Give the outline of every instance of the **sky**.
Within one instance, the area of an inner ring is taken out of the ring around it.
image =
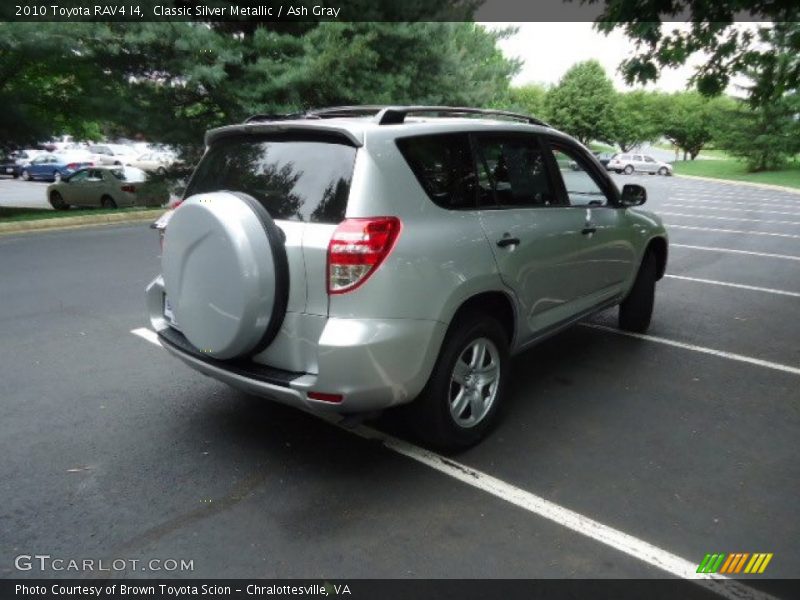
[[[577,62],[592,59],[598,60],[612,79],[617,90],[622,91],[635,88],[626,85],[618,70],[619,64],[634,52],[634,45],[619,29],[605,35],[595,30],[591,22],[570,22],[498,23],[482,23],[489,29],[508,26],[518,27],[519,32],[511,37],[500,41],[499,45],[506,56],[521,58],[524,62],[521,72],[513,80],[514,85],[533,83],[556,84],[570,66]],[[663,70],[658,81],[644,89],[672,92],[686,89],[687,82],[693,73],[693,67],[701,62],[702,57],[698,56],[682,67],[675,69]],[[674,24],[677,28],[683,24]]]

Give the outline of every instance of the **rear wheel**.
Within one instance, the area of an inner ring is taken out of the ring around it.
[[[31,179],[31,176],[27,169],[26,169],[22,171],[22,176],[23,180],[28,181],[32,180]]]
[[[508,374],[508,342],[505,331],[498,321],[492,317],[478,313],[466,315],[453,324],[446,337],[431,376],[421,395],[410,407],[415,428],[422,438],[432,445],[452,449],[466,448],[480,441],[496,422]]]
[[[654,305],[655,289],[657,272],[656,258],[654,252],[648,251],[643,260],[631,291],[619,307],[619,327],[623,330],[640,333],[646,332],[650,324]]]
[[[106,195],[101,198],[101,207],[109,209],[113,209],[117,208],[116,202],[110,196]]]
[[[53,191],[50,195],[49,200],[52,207],[57,210],[66,210],[70,207],[64,200],[62,195],[57,191]]]
[[[624,169],[624,173],[627,175],[629,175],[633,174],[634,170],[634,167],[631,165],[627,165]]]

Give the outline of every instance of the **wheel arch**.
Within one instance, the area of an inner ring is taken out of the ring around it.
[[[660,237],[655,237],[650,240],[645,250],[645,254],[648,252],[653,252],[656,258],[657,264],[657,280],[662,279],[665,273],[668,257],[668,245],[666,239],[659,236]]]
[[[448,327],[448,333],[465,315],[479,313],[490,315],[498,320],[507,336],[509,347],[514,343],[517,319],[514,302],[507,292],[496,290],[491,290],[474,294],[462,301],[451,317]]]

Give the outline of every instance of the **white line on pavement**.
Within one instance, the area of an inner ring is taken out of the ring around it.
[[[743,201],[728,199],[721,199],[716,195],[710,198],[702,196],[694,198],[692,197],[672,196],[669,200],[687,201],[702,205],[707,203],[714,204],[720,204],[729,205],[729,204],[745,206],[758,206],[763,204],[764,206],[778,208],[798,208],[800,202],[792,202],[770,201],[766,202],[758,201]]]
[[[729,208],[725,207],[700,205],[684,204],[667,202],[659,205],[659,209],[662,206],[673,208],[681,208],[698,209],[714,211],[729,212],[763,213],[768,214],[773,214],[789,216],[800,216],[800,212],[778,211],[774,210],[758,209]]]
[[[725,248],[720,248],[694,245],[674,243],[670,243],[669,248],[680,248],[727,253],[757,256],[761,257],[800,261],[800,256],[778,254]]]
[[[762,235],[767,236],[779,237],[796,239],[800,239],[800,235],[781,233],[746,230],[737,230],[691,226],[669,223],[665,223],[669,228],[676,229],[682,229],[702,231],[715,232],[742,234]]]
[[[366,439],[379,441],[384,447],[495,497],[562,526],[680,578],[686,579],[706,588],[729,600],[775,600],[769,595],[718,574],[697,574],[697,564],[619,530],[613,528],[483,472],[385,433],[364,425],[353,427],[341,426],[341,420],[334,415],[310,413],[346,431]],[[161,345],[155,333],[143,327],[130,332],[152,343]]]
[[[730,217],[715,215],[691,214],[687,213],[660,211],[657,214],[662,215],[678,217],[684,217],[696,219],[706,219],[730,221],[741,222],[747,222],[773,224],[792,225],[800,225],[800,221],[769,220],[740,217]]]
[[[161,345],[157,334],[152,330],[148,328],[139,328],[132,330],[129,332],[140,337],[152,343],[157,345]]]
[[[582,322],[582,326],[600,330],[616,334],[653,342],[706,354],[763,367],[796,375],[800,375],[800,368],[792,366],[729,352],[714,349],[660,337],[644,334],[629,332],[599,324]]]
[[[795,292],[749,285],[700,278],[696,278],[678,275],[666,274],[666,278],[714,285],[723,286],[747,290],[796,297],[800,297],[800,292]]]

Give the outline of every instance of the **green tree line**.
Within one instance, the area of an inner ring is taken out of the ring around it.
[[[151,23],[71,23],[69,27],[56,23],[0,23],[0,136],[0,147],[13,147],[37,142],[56,134],[71,134],[79,138],[141,135],[149,140],[197,148],[208,128],[237,121],[256,113],[289,113],[320,106],[377,103],[412,103],[487,106],[498,102],[507,95],[511,79],[520,67],[518,61],[504,57],[496,44],[512,30],[490,31],[471,22],[365,23],[260,23],[248,22],[214,24],[181,22]]]

